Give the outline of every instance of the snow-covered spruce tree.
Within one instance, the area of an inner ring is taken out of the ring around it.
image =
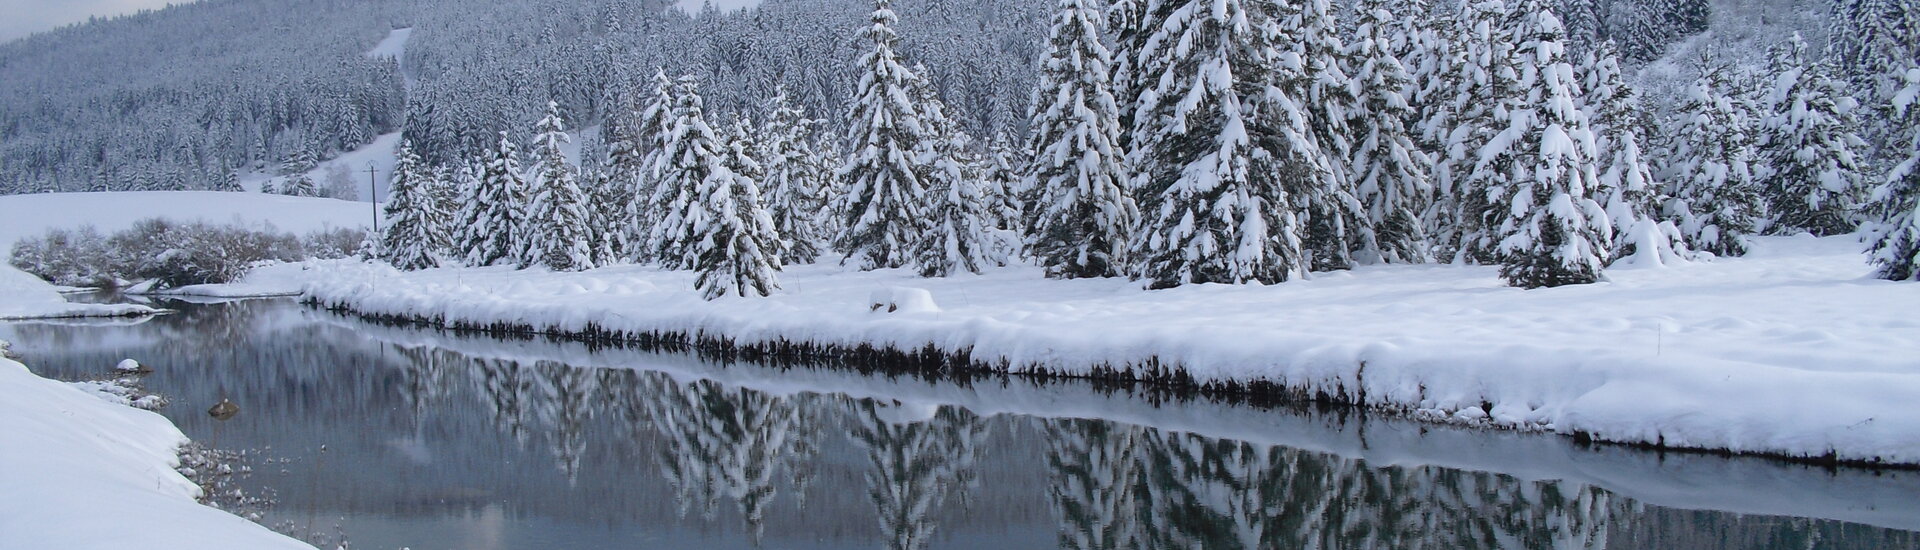
[[[650,203],[659,216],[653,223],[643,253],[668,269],[691,269],[698,265],[701,243],[707,239],[714,223],[704,201],[704,188],[711,179],[726,185],[731,175],[715,176],[718,172],[728,171],[722,163],[727,145],[706,120],[703,103],[695,78],[688,76],[677,81],[673,94],[676,100],[671,125],[659,156],[661,163],[657,168],[658,177]]]
[[[1897,124],[1901,138],[1895,146],[1905,151],[1906,158],[1890,170],[1884,183],[1876,189],[1874,209],[1881,215],[1880,234],[1870,251],[1878,278],[1899,281],[1920,281],[1920,65],[1910,62],[1900,78],[1904,85],[1893,95],[1891,112],[1900,115]]]
[[[316,165],[316,160],[308,148],[301,147],[287,157],[282,163],[281,172],[286,178],[276,189],[277,193],[291,196],[312,197],[318,195],[317,185],[308,174]]]
[[[926,232],[912,244],[912,260],[922,277],[943,277],[959,272],[979,273],[984,267],[1004,265],[1013,243],[999,228],[992,208],[1002,200],[989,194],[983,182],[983,159],[969,151],[971,140],[945,113],[945,106],[925,79],[916,81],[913,92],[921,109],[924,134],[916,161],[926,193],[924,203]],[[914,74],[924,74],[924,68],[916,67]]]
[[[446,213],[445,223],[438,230],[443,236],[444,248],[439,251],[444,264],[448,262],[459,263],[464,262],[467,250],[465,246],[466,230],[456,222],[464,221],[467,197],[478,184],[480,171],[475,162],[464,159],[456,161],[457,168],[440,167],[436,169],[432,195],[437,199],[442,212]]]
[[[1391,49],[1395,16],[1385,8],[1386,0],[1364,0],[1358,5],[1355,36],[1345,55],[1352,62],[1357,108],[1350,112],[1347,127],[1354,137],[1347,170],[1355,184],[1355,193],[1365,209],[1368,223],[1361,230],[1372,230],[1372,237],[1360,240],[1376,246],[1355,251],[1361,263],[1400,262],[1428,262],[1429,252],[1419,214],[1425,210],[1432,191],[1428,179],[1432,169],[1430,158],[1418,147],[1408,126],[1415,116],[1404,94],[1411,88],[1411,79]]]
[[[768,104],[766,117],[758,132],[761,138],[756,156],[762,162],[765,175],[761,188],[766,208],[784,244],[781,260],[785,264],[813,263],[820,255],[826,239],[821,222],[830,198],[825,194],[831,169],[819,164],[813,141],[813,128],[819,121],[808,119],[804,110],[790,104],[785,93],[779,93]]]
[[[1677,221],[1691,248],[1721,256],[1744,256],[1763,204],[1751,168],[1754,122],[1748,108],[1730,94],[1736,89],[1730,67],[1707,59],[1701,63],[1702,76],[1695,82],[1677,110],[1679,118],[1669,137],[1672,144],[1662,173],[1670,190],[1664,208],[1666,216]]]
[[[385,216],[380,253],[381,258],[398,269],[413,270],[439,267],[441,252],[447,248],[447,238],[441,229],[447,225],[447,215],[435,194],[434,178],[430,170],[414,152],[411,142],[404,142],[399,152],[393,175],[389,182],[389,194],[384,208]]]
[[[835,241],[836,250],[844,254],[843,261],[864,270],[902,267],[912,262],[912,250],[930,226],[925,222],[927,193],[919,157],[929,146],[916,90],[922,77],[903,65],[894,47],[898,38],[892,27],[898,22],[888,0],[877,0],[870,25],[864,33],[874,47],[859,60],[863,70],[849,118],[850,156],[837,175],[849,185],[837,207],[845,226]]]
[[[462,232],[459,240],[462,253],[468,266],[486,266],[506,263],[519,264],[518,252],[523,250],[527,193],[517,147],[502,130],[497,145],[489,150],[477,181],[465,195],[459,228]]]
[[[1612,41],[1603,41],[1586,54],[1579,69],[1583,92],[1581,109],[1590,116],[1589,125],[1595,141],[1600,176],[1591,196],[1606,208],[1615,238],[1610,257],[1615,261],[1639,257],[1630,261],[1654,264],[1686,260],[1692,256],[1682,232],[1675,224],[1659,218],[1660,189],[1642,152],[1641,131],[1645,117],[1637,91],[1625,81]]]
[[[752,131],[745,122],[736,119],[731,126],[719,169],[711,172],[701,186],[699,201],[709,222],[704,238],[696,243],[693,268],[699,272],[695,285],[709,301],[730,294],[744,297],[752,295],[766,296],[779,287],[778,277],[784,245],[771,217],[763,205],[754,176],[763,171],[753,156],[756,148],[752,140]]]
[[[1487,264],[1500,263],[1492,231],[1501,221],[1491,217],[1493,200],[1505,191],[1506,175],[1483,164],[1482,154],[1506,126],[1514,106],[1510,104],[1519,75],[1514,66],[1512,36],[1504,30],[1511,17],[1509,7],[1500,0],[1463,2],[1458,22],[1446,43],[1448,51],[1438,57],[1443,64],[1429,81],[1428,108],[1422,119],[1422,133],[1437,153],[1434,176],[1435,200],[1423,217],[1438,254],[1448,261]]]
[[[670,138],[675,118],[674,110],[679,100],[675,97],[676,85],[662,70],[656,70],[648,102],[609,153],[610,176],[622,189],[619,194],[632,198],[620,204],[624,209],[619,215],[626,231],[617,234],[617,241],[612,245],[631,261],[646,262],[655,260],[652,239],[654,228],[662,213],[652,200],[658,191],[666,141]]]
[[[1196,283],[1277,283],[1303,275],[1309,266],[1298,212],[1306,206],[1295,198],[1311,196],[1333,171],[1310,131],[1307,111],[1278,83],[1298,79],[1298,74],[1279,75],[1276,71],[1302,71],[1299,63],[1288,63],[1281,49],[1280,6],[1269,0],[1184,1],[1159,3],[1144,19],[1151,36],[1136,56],[1153,86],[1145,91],[1129,144],[1143,222],[1129,245],[1138,276],[1157,289]]]
[[[1515,56],[1521,77],[1507,103],[1511,104],[1510,124],[1481,154],[1486,168],[1504,175],[1505,184],[1488,189],[1499,194],[1484,218],[1501,220],[1495,228],[1504,279],[1512,286],[1535,288],[1596,282],[1610,251],[1611,231],[1604,208],[1589,196],[1598,177],[1594,162],[1593,139],[1578,105],[1579,84],[1564,51],[1561,25],[1542,0],[1522,0],[1516,5]]]
[[[1279,28],[1283,29],[1282,51],[1288,54],[1279,61],[1290,66],[1277,70],[1277,84],[1300,103],[1307,115],[1307,133],[1327,160],[1328,172],[1294,200],[1305,213],[1303,243],[1310,256],[1309,268],[1314,271],[1345,270],[1355,265],[1355,252],[1366,253],[1379,250],[1370,221],[1356,195],[1354,179],[1347,166],[1353,147],[1347,122],[1358,106],[1353,83],[1343,68],[1345,51],[1329,0],[1291,0],[1275,3],[1281,15]],[[1288,70],[1297,63],[1298,71]]]
[[[219,172],[221,180],[216,190],[227,192],[243,192],[244,188],[240,184],[239,180],[240,176],[238,169],[223,166]]]
[[[1021,187],[1030,191],[1031,201],[1027,248],[1053,278],[1112,277],[1127,273],[1126,253],[1139,212],[1125,183],[1124,153],[1115,141],[1121,133],[1117,105],[1108,85],[1110,53],[1101,43],[1102,18],[1092,0],[1060,0],[1056,5],[1047,58],[1042,62],[1043,85],[1036,94],[1030,148],[1035,154]]]
[[[1032,163],[1030,157],[1010,142],[1005,134],[997,134],[979,158],[983,193],[987,201],[992,223],[1015,240],[1026,233],[1026,201],[1030,194],[1024,190],[1025,171]]]
[[[543,118],[537,123],[533,154],[535,162],[530,171],[532,194],[525,223],[525,250],[519,258],[521,267],[542,266],[554,271],[578,271],[593,268],[591,221],[587,196],[580,187],[577,170],[568,162],[562,147],[573,139],[566,132],[557,101],[549,101]]]
[[[1776,235],[1804,231],[1823,236],[1850,232],[1857,226],[1852,214],[1860,195],[1862,142],[1854,132],[1857,125],[1852,113],[1856,103],[1828,73],[1828,65],[1808,59],[1804,42],[1797,33],[1773,53],[1773,65],[1776,72],[1768,101],[1768,113],[1763,121],[1757,155],[1766,168],[1763,178],[1765,197],[1773,220],[1767,231]]]

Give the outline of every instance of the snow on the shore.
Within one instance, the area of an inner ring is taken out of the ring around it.
[[[633,332],[696,332],[748,343],[787,340],[853,347],[865,343],[908,350],[932,346],[983,361],[1006,360],[1014,371],[1086,372],[1099,365],[1134,366],[1150,359],[1177,366],[1202,381],[1258,380],[1463,422],[1537,426],[1604,440],[1813,457],[1920,464],[1920,323],[1920,286],[1868,279],[1856,238],[1762,238],[1751,256],[1667,268],[1618,271],[1599,284],[1528,291],[1503,286],[1493,267],[1381,266],[1274,286],[1199,285],[1150,293],[1125,280],[1044,281],[1036,268],[1008,268],[977,276],[921,280],[904,271],[852,272],[833,265],[792,267],[781,277],[785,288],[771,298],[704,301],[692,290],[693,274],[629,266],[569,274],[485,268],[400,273],[384,267],[336,262],[306,272],[308,297],[363,312],[483,324],[514,322],[562,332],[594,327]],[[888,313],[870,311],[873,292],[894,287],[926,289],[938,310]]]
[[[313,548],[246,520],[196,502],[198,487],[175,470],[178,448],[187,438],[159,414],[107,402],[71,385],[35,376],[19,363],[0,358],[0,432],[8,435],[9,443],[0,448],[0,548],[93,549],[162,548],[237,549]]]
[[[146,306],[130,304],[85,304],[68,302],[57,287],[34,276],[7,265],[0,265],[0,320],[91,317],[117,317],[152,314],[158,311]]]
[[[73,229],[90,224],[104,234],[126,229],[139,220],[158,217],[178,221],[197,221],[251,225],[270,223],[277,230],[300,234],[322,229],[370,226],[373,222],[373,209],[368,203],[270,194],[203,191],[152,191],[140,192],[64,193],[14,195],[0,196],[0,253],[10,253],[13,243],[22,238],[41,235],[51,228]]]

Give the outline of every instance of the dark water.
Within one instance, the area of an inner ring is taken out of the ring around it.
[[[835,369],[711,363],[690,355],[595,349],[577,343],[503,339],[375,325],[274,300],[203,305],[165,304],[182,312],[139,324],[0,324],[37,373],[71,379],[97,376],[121,358],[136,358],[157,368],[145,385],[174,400],[163,412],[202,444],[254,451],[254,474],[237,481],[248,494],[274,497],[261,521],[309,539],[358,549],[621,548],[1920,548],[1920,474],[1831,470],[1768,461],[1581,447],[1555,436],[1452,429],[1336,411],[1279,409],[997,377],[942,381]],[[234,420],[215,423],[203,411],[223,396],[243,407]]]

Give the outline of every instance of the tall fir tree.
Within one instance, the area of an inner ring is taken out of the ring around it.
[[[1309,269],[1317,271],[1350,269],[1355,263],[1355,252],[1366,254],[1378,250],[1370,220],[1356,195],[1354,178],[1347,164],[1353,149],[1348,120],[1358,108],[1353,82],[1344,70],[1345,50],[1331,3],[1327,0],[1290,0],[1274,3],[1280,16],[1282,58],[1278,61],[1289,66],[1276,70],[1277,83],[1289,97],[1297,98],[1307,115],[1307,133],[1326,160],[1327,171],[1294,200],[1306,214],[1302,244],[1309,253]]]
[[[309,148],[303,146],[298,148],[284,160],[281,169],[285,179],[276,189],[277,193],[292,196],[311,197],[319,195],[317,185],[308,173],[315,168],[317,163],[313,154]]]
[[[644,253],[668,269],[691,269],[698,265],[701,242],[708,238],[714,222],[704,201],[703,191],[711,179],[725,180],[733,175],[715,176],[728,169],[721,163],[727,144],[707,121],[697,82],[691,76],[682,78],[676,83],[674,117],[660,152],[661,163],[657,169],[659,176],[651,201],[659,215],[653,224]]]
[[[765,175],[761,189],[767,210],[784,243],[781,259],[783,264],[809,264],[815,262],[821,254],[827,236],[822,226],[829,200],[828,191],[831,168],[822,164],[814,143],[814,126],[820,122],[809,118],[803,109],[790,104],[785,93],[778,93],[768,104],[766,118],[759,131],[757,158],[761,159]]]
[[[1358,106],[1350,113],[1346,126],[1354,137],[1347,163],[1356,194],[1366,212],[1367,222],[1361,229],[1372,233],[1360,242],[1373,245],[1356,251],[1362,263],[1399,262],[1428,262],[1430,254],[1419,215],[1426,210],[1432,191],[1429,179],[1433,163],[1415,141],[1416,134],[1409,128],[1415,115],[1405,95],[1412,87],[1412,80],[1401,61],[1393,54],[1394,15],[1386,9],[1386,0],[1364,0],[1358,6],[1355,36],[1345,55],[1353,64],[1353,84]]]
[[[604,165],[597,168],[582,170],[580,177],[587,200],[590,257],[594,266],[603,267],[627,261],[625,250],[626,219],[627,205],[634,199],[628,194],[630,188],[614,178],[610,169]]]
[[[476,182],[465,195],[459,228],[462,232],[460,246],[468,266],[487,266],[505,263],[518,264],[518,253],[524,249],[527,190],[517,148],[505,131],[501,131],[496,145],[489,150]]]
[[[663,214],[652,199],[656,196],[665,163],[665,143],[672,133],[678,99],[675,95],[676,84],[658,68],[652,80],[652,91],[646,104],[626,132],[629,136],[611,149],[609,161],[613,179],[625,188],[620,194],[631,197],[620,214],[626,230],[618,235],[620,241],[613,244],[628,259],[640,262],[657,260],[651,241],[655,225]]]
[[[1850,232],[1856,227],[1852,212],[1860,198],[1862,140],[1854,133],[1858,125],[1853,115],[1856,103],[1829,74],[1830,66],[1808,58],[1805,43],[1797,33],[1773,53],[1773,64],[1776,72],[1768,99],[1768,113],[1763,121],[1758,157],[1767,169],[1762,178],[1772,223],[1768,232],[1778,234],[1805,231],[1821,236]]]
[[[755,178],[764,171],[753,157],[757,148],[752,139],[752,132],[745,122],[736,120],[730,127],[718,169],[711,172],[701,186],[699,204],[705,211],[703,218],[710,220],[705,237],[696,244],[693,269],[699,272],[695,285],[709,301],[730,294],[744,297],[752,295],[766,296],[779,287],[778,277],[784,245],[771,216],[763,205]]]
[[[1278,283],[1303,275],[1309,267],[1299,211],[1307,206],[1295,200],[1311,196],[1332,174],[1331,162],[1312,134],[1305,99],[1292,96],[1278,83],[1299,81],[1303,66],[1286,60],[1279,23],[1280,6],[1269,0],[1182,1],[1155,4],[1143,23],[1149,36],[1142,51],[1129,52],[1152,87],[1144,90],[1128,143],[1143,218],[1129,250],[1138,266],[1135,274],[1157,289],[1196,283]]]
[[[1920,281],[1920,64],[1910,62],[1899,76],[1902,86],[1892,96],[1890,112],[1899,116],[1896,126],[1900,138],[1893,148],[1905,151],[1905,158],[1888,172],[1883,184],[1876,189],[1874,208],[1879,214],[1882,222],[1879,236],[1869,252],[1879,278],[1898,281]]]
[[[389,193],[384,209],[384,222],[380,258],[397,268],[403,270],[415,270],[439,267],[440,255],[447,246],[447,239],[443,229],[447,224],[447,215],[436,196],[433,173],[414,152],[411,142],[403,142],[389,185]]]
[[[930,147],[916,92],[923,77],[904,65],[894,48],[898,38],[893,28],[898,20],[888,0],[878,0],[865,35],[873,47],[859,62],[862,71],[849,118],[850,156],[837,175],[849,184],[837,207],[845,227],[836,239],[835,248],[844,255],[843,261],[864,270],[902,267],[912,262],[912,251],[927,229],[924,220],[928,191],[923,180],[920,155]]]
[[[1601,171],[1592,191],[1592,198],[1606,208],[1615,240],[1610,256],[1615,261],[1632,258],[1637,262],[1660,263],[1685,260],[1692,256],[1681,230],[1673,223],[1660,219],[1661,190],[1643,153],[1641,135],[1646,116],[1637,90],[1627,83],[1612,42],[1604,40],[1584,55],[1579,71],[1582,86],[1581,109],[1589,115],[1589,125],[1595,141],[1596,161]]]
[[[1749,249],[1749,238],[1756,230],[1756,222],[1764,208],[1752,168],[1755,124],[1750,107],[1733,94],[1739,89],[1731,67],[1706,57],[1700,64],[1702,76],[1694,83],[1678,109],[1679,119],[1670,134],[1671,145],[1665,156],[1668,164],[1662,171],[1670,190],[1663,211],[1677,222],[1692,249],[1723,256],[1743,256]]]
[[[1499,174],[1501,183],[1487,187],[1489,196],[1497,197],[1480,217],[1501,220],[1494,230],[1504,278],[1512,287],[1537,288],[1596,282],[1608,258],[1612,233],[1605,210],[1589,194],[1598,181],[1593,141],[1585,115],[1579,109],[1580,85],[1565,52],[1561,24],[1542,0],[1521,0],[1516,6],[1512,31],[1519,77],[1512,96],[1502,99],[1509,109],[1510,124],[1480,154],[1484,168]]]
[[[1058,278],[1113,277],[1127,273],[1127,249],[1139,212],[1125,182],[1124,152],[1116,141],[1121,134],[1118,105],[1108,85],[1112,54],[1102,44],[1103,18],[1091,0],[1060,0],[1056,4],[1047,57],[1042,63],[1042,86],[1036,96],[1029,149],[1036,152],[1021,187],[1032,197],[1027,248],[1046,270],[1047,276]]]
[[[946,113],[946,106],[937,96],[929,82],[923,78],[916,81],[912,93],[921,109],[924,134],[915,162],[926,194],[920,206],[925,214],[925,231],[911,246],[912,263],[923,277],[943,277],[961,272],[978,273],[987,267],[1005,265],[1011,244],[997,225],[993,208],[1002,201],[990,194],[983,179],[982,157],[970,151],[972,141]],[[926,74],[924,67],[915,67],[915,74]]]
[[[1515,68],[1513,35],[1505,31],[1513,12],[1500,0],[1464,2],[1453,34],[1447,41],[1448,49],[1430,95],[1432,104],[1423,120],[1423,134],[1439,152],[1434,175],[1436,199],[1425,217],[1429,236],[1435,241],[1437,251],[1450,261],[1489,264],[1501,261],[1493,233],[1502,220],[1486,216],[1494,212],[1493,203],[1505,183],[1505,175],[1489,167],[1482,155],[1502,131],[1514,108],[1506,99],[1515,97],[1519,73]]]
[[[562,147],[573,140],[567,131],[557,102],[548,101],[545,116],[535,125],[534,164],[530,172],[531,200],[523,226],[525,232],[524,249],[519,258],[520,267],[542,266],[554,271],[579,271],[593,268],[589,207],[586,194],[580,187],[577,169],[568,162]]]

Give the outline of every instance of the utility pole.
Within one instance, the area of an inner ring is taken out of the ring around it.
[[[369,201],[372,206],[373,212],[373,234],[378,235],[380,231],[379,224],[379,207],[377,191],[377,171],[372,161],[368,161],[369,183]]]

